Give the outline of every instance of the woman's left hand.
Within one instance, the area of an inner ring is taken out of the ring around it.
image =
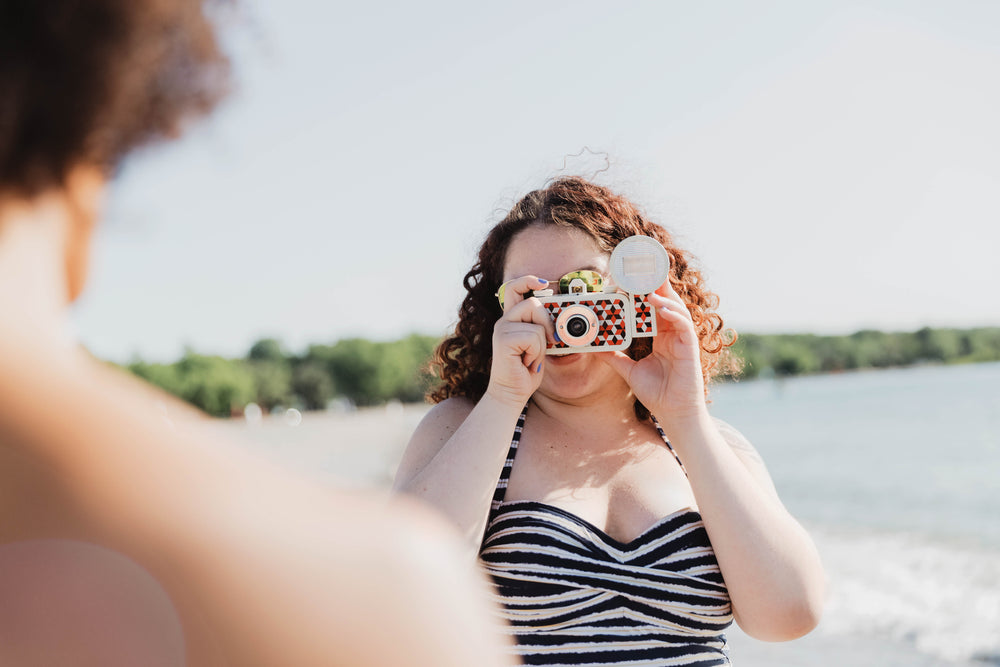
[[[672,287],[668,280],[648,298],[654,308],[657,318],[657,334],[653,340],[652,352],[641,360],[634,361],[621,351],[601,353],[600,357],[624,378],[638,399],[661,420],[683,419],[700,416],[706,409],[699,340],[690,314],[685,303]]]

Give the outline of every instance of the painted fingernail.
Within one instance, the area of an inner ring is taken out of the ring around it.
[[[548,284],[549,281],[544,279],[538,279],[540,283],[544,284]]]
[[[539,363],[536,368],[535,372],[538,373],[540,373],[542,368],[542,364],[540,363]]]

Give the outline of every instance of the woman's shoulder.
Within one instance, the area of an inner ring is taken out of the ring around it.
[[[765,489],[776,497],[777,495],[774,485],[763,459],[757,449],[742,432],[727,422],[717,417],[713,417],[716,427],[723,438],[742,463],[761,484]]]
[[[475,407],[475,402],[465,397],[451,397],[434,405],[424,416],[411,437],[396,472],[395,487],[400,488],[427,465],[461,426]]]
[[[427,440],[430,444],[437,443],[438,447],[450,438],[468,417],[477,404],[467,397],[451,397],[434,405],[424,416],[418,426],[411,440],[411,447],[417,442]]]
[[[469,398],[461,396],[452,396],[432,406],[422,420],[418,429],[427,426],[433,428],[448,425],[460,425],[469,415],[475,407],[476,403]]]
[[[754,449],[745,435],[732,425],[720,418],[713,416],[712,419],[720,433],[729,445],[735,449]]]

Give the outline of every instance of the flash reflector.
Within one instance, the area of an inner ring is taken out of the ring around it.
[[[639,235],[635,235],[625,239],[614,248],[610,260],[610,271],[618,288],[624,291],[635,294],[648,294],[656,290],[666,281],[669,271],[669,257],[662,245],[655,238]]]
[[[641,276],[648,277],[656,274],[656,262],[654,258],[645,256],[627,256],[622,259],[623,271],[631,276]]]

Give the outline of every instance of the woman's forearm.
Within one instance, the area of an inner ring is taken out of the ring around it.
[[[810,631],[818,621],[825,593],[825,575],[815,546],[805,531],[787,511],[774,492],[752,474],[726,441],[707,412],[694,419],[668,424],[670,439],[686,467],[694,494],[728,588],[737,622],[750,636],[773,641],[792,639]]]

